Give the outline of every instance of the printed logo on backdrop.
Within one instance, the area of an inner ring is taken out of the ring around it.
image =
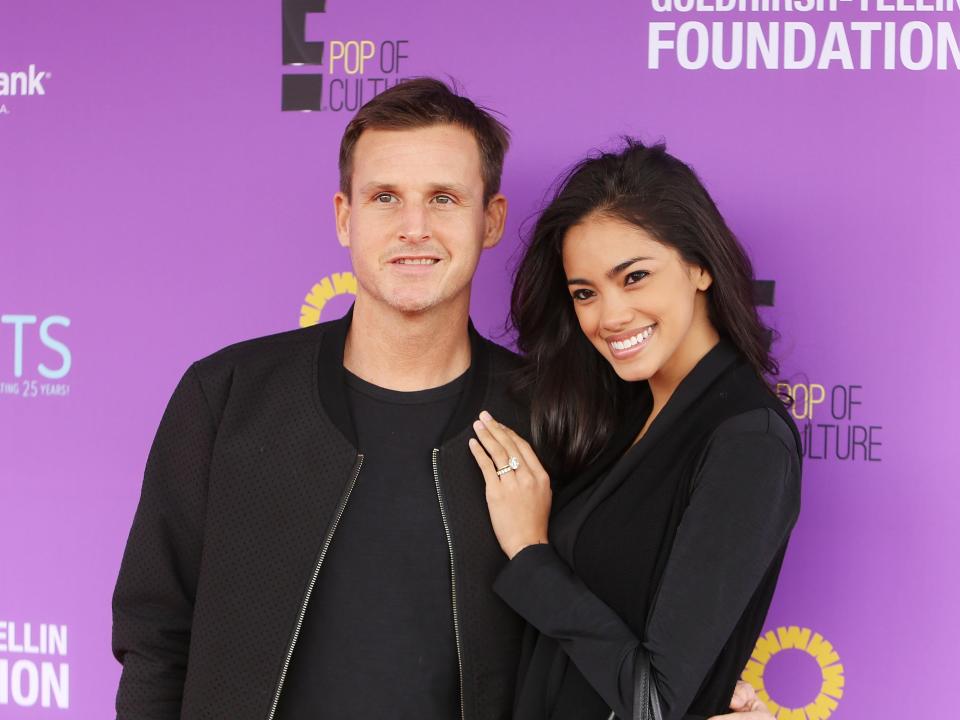
[[[775,387],[779,395],[792,397],[793,401],[788,410],[796,421],[800,431],[803,455],[805,459],[881,462],[882,426],[870,423],[864,401],[865,395],[863,386],[854,384],[793,383],[781,380]],[[776,283],[769,280],[755,280],[753,287],[754,304],[759,307],[773,307]],[[768,331],[767,348],[772,343]]]
[[[843,666],[835,649],[823,636],[807,628],[789,626],[770,631],[760,636],[741,678],[752,685],[761,699],[778,720],[826,720],[835,712],[843,695],[845,682]]]
[[[655,70],[668,65],[694,71],[709,68],[724,70],[909,70],[960,70],[960,26],[955,19],[960,0],[647,0],[657,20],[648,23],[647,68]]]
[[[337,297],[344,296],[356,296],[357,280],[351,272],[336,273],[324,278],[312,287],[305,297],[300,310],[299,327],[306,327],[317,324],[321,319],[324,309],[330,301]]]
[[[68,629],[66,625],[10,621],[0,620],[0,707],[11,706],[26,708],[69,708],[69,665],[67,660],[68,646]]]
[[[66,381],[72,365],[72,354],[69,347],[63,340],[65,329],[70,326],[70,318],[60,315],[52,315],[45,317],[29,314],[1,314],[0,319],[0,396],[17,396],[28,399],[65,397],[70,394],[70,385]]]
[[[10,114],[15,102],[9,98],[31,98],[46,95],[45,84],[52,76],[50,71],[39,70],[35,64],[30,64],[27,68],[20,70],[0,71],[0,116]]]
[[[325,72],[306,72],[286,73],[282,76],[281,91],[281,110],[286,111],[354,111],[381,92],[407,79],[401,76],[401,67],[409,58],[407,54],[409,41],[400,39],[384,39],[354,38],[319,40],[307,40],[309,16],[326,12],[326,0],[282,0],[282,43],[283,65],[321,67]]]
[[[827,460],[881,462],[881,438],[883,426],[870,423],[866,400],[867,394],[863,386],[855,384],[792,383],[781,381],[776,386],[777,392],[789,394],[794,402],[788,409],[797,423],[800,432],[804,458],[811,460]]]
[[[758,307],[774,307],[775,281],[765,280],[755,280],[753,283],[753,296],[754,304]],[[772,344],[772,332],[768,329],[765,333],[765,340],[766,348],[769,352]]]

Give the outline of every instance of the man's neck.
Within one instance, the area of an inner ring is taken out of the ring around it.
[[[469,297],[465,303],[448,303],[451,307],[435,308],[419,313],[404,313],[371,301],[361,295],[356,301],[344,351],[344,367],[353,374],[379,387],[402,391],[414,391],[440,386],[457,378],[467,370],[471,361],[468,321]]]

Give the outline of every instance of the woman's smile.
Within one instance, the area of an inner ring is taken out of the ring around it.
[[[607,344],[613,357],[618,360],[630,358],[641,352],[649,343],[658,325],[654,323],[638,330],[623,333],[605,338]]]

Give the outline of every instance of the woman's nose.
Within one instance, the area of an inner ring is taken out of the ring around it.
[[[633,309],[619,298],[607,296],[601,302],[601,308],[600,321],[603,328],[611,332],[617,332],[624,329],[632,322],[634,315]]]

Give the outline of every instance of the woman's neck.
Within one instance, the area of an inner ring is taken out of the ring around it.
[[[720,338],[719,334],[709,321],[705,321],[693,324],[681,343],[665,364],[648,380],[652,397],[652,409],[643,427],[634,442],[638,442],[646,433],[656,418],[669,401],[679,385],[707,353],[716,346]]]

